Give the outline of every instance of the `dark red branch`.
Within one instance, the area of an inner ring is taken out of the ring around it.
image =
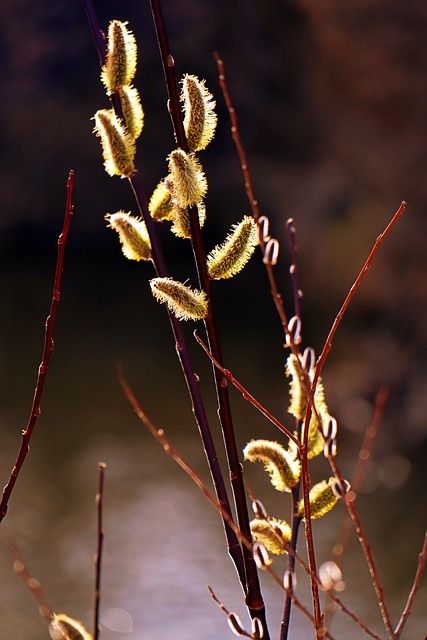
[[[95,595],[94,618],[94,640],[98,640],[100,631],[99,624],[100,596],[102,558],[104,535],[103,522],[103,498],[104,480],[106,465],[104,462],[98,462],[99,478],[98,491],[95,499],[97,511],[97,547],[94,559],[95,571]]]
[[[60,298],[60,289],[65,249],[73,210],[72,201],[72,195],[74,179],[74,171],[70,170],[67,184],[67,193],[65,213],[63,228],[58,240],[58,248],[56,268],[50,311],[45,323],[45,337],[42,358],[38,371],[37,381],[30,415],[26,428],[23,432],[21,444],[15,464],[11,472],[9,480],[4,488],[0,508],[0,523],[7,513],[10,497],[29,450],[29,445],[34,428],[41,413],[41,402],[45,380],[51,355],[54,347],[53,334],[57,310]]]

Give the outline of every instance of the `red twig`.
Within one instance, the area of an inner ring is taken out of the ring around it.
[[[392,228],[397,221],[404,213],[406,206],[406,202],[402,202],[400,206],[383,232],[378,236],[374,245],[358,276],[349,291],[336,317],[326,340],[322,351],[317,361],[315,373],[311,387],[305,419],[306,429],[307,434],[313,404],[313,400],[318,380],[332,345],[332,341],[344,314],[368,271],[381,245]],[[384,602],[383,591],[375,567],[370,549],[362,530],[361,525],[352,501],[347,498],[346,503],[355,526],[358,537],[366,558],[373,583],[384,624],[390,639],[395,638],[388,611]],[[331,459],[331,465],[337,478],[342,479],[333,459]]]
[[[40,584],[39,580],[33,577],[28,570],[22,557],[17,547],[11,542],[7,542],[8,549],[14,560],[13,567],[15,572],[30,590],[37,602],[40,615],[49,622],[53,619],[53,613],[46,599]]]
[[[388,397],[388,388],[382,387],[377,394],[372,419],[366,431],[363,443],[359,453],[358,461],[351,483],[351,489],[348,493],[348,499],[351,499],[354,503],[359,493],[375,439],[382,419],[385,404]],[[335,546],[333,555],[335,562],[339,562],[344,552],[351,526],[351,519],[347,513],[344,519],[339,540]]]
[[[102,557],[104,533],[102,513],[103,505],[103,497],[104,479],[106,464],[102,462],[98,462],[99,478],[98,491],[95,499],[97,510],[97,547],[94,559],[95,571],[95,595],[94,618],[94,640],[98,640],[99,636],[99,621],[100,599],[101,575]]]
[[[217,64],[220,87],[227,107],[231,123],[231,133],[240,161],[247,196],[254,219],[257,223],[260,217],[260,211],[259,204],[255,196],[245,151],[242,142],[239,129],[236,111],[232,103],[226,80],[225,73],[224,64],[218,53],[214,53]],[[266,264],[266,268],[273,300],[280,318],[284,333],[289,336],[287,316],[285,310],[282,296],[278,288],[272,264]],[[260,245],[263,256],[265,249],[265,240],[260,236]]]
[[[283,425],[249,393],[244,386],[240,384],[230,371],[221,366],[211,353],[208,348],[198,335],[196,330],[193,334],[196,340],[203,349],[215,366],[242,394],[244,399],[250,402],[261,413],[290,439],[294,442],[298,449],[301,449],[301,443],[296,436]]]
[[[37,381],[30,415],[26,428],[23,432],[21,444],[15,464],[11,472],[9,480],[4,488],[0,508],[0,523],[7,513],[10,497],[28,452],[30,440],[37,420],[41,413],[41,400],[50,357],[53,351],[54,345],[52,336],[60,297],[60,290],[65,248],[73,210],[72,197],[74,178],[74,171],[70,170],[67,182],[67,192],[64,222],[62,232],[58,239],[58,248],[56,268],[50,310],[45,325],[45,337],[42,358],[38,371]]]
[[[403,201],[384,231],[378,236],[372,249],[367,259],[343,303],[334,321],[316,365],[316,370],[312,386],[313,393],[322,370],[329,352],[332,346],[332,341],[344,314],[368,271],[381,245],[392,228],[405,211],[407,202]]]
[[[395,638],[399,638],[410,614],[416,594],[420,585],[422,576],[424,571],[427,559],[427,532],[426,530],[423,546],[418,558],[418,564],[412,587],[411,589],[405,606],[398,623],[394,631]]]

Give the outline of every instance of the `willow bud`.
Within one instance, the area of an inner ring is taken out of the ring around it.
[[[345,483],[345,488],[341,486],[335,477],[331,477],[328,482],[324,480],[311,488],[309,495],[311,518],[314,519],[321,517],[330,511],[341,497],[347,492],[350,486],[346,480]],[[298,514],[300,517],[304,517],[304,501],[302,498],[298,505]]]
[[[280,555],[286,553],[286,546],[285,542],[289,542],[291,538],[291,527],[285,521],[273,519],[267,521],[263,519],[255,519],[250,522],[250,525],[252,536],[255,542],[263,544],[269,553]]]
[[[138,91],[135,86],[124,86],[119,90],[119,94],[122,111],[127,131],[135,141],[139,137],[142,131],[144,123],[144,115]]]
[[[178,205],[174,203],[173,210],[173,224],[171,227],[171,231],[177,236],[183,238],[191,238],[191,229],[189,209],[187,208],[182,208]],[[206,209],[203,202],[199,202],[196,206],[197,206],[199,222],[200,227],[202,227],[206,219]]]
[[[98,110],[94,116],[95,122],[94,132],[100,137],[102,146],[105,170],[110,175],[130,176],[134,171],[134,166],[133,161],[135,153],[135,143],[132,137],[126,130],[122,123],[117,117],[113,109],[109,110]]]
[[[166,185],[165,181],[162,180],[156,187],[150,199],[148,207],[152,218],[158,221],[169,220],[173,220],[173,205],[170,191]]]
[[[109,227],[113,229],[118,233],[122,248],[122,252],[128,259],[138,261],[151,259],[151,247],[148,233],[144,220],[133,217],[128,213],[120,211],[114,214],[108,214],[104,217],[109,223]]]
[[[267,440],[254,440],[247,444],[244,450],[244,459],[251,462],[262,462],[266,471],[269,473],[271,482],[276,490],[290,492],[291,488],[296,485],[300,476],[300,462],[293,454],[286,450],[279,443]]]
[[[242,270],[249,260],[253,253],[256,245],[256,225],[252,217],[245,216],[239,224],[233,226],[232,231],[227,237],[224,243],[214,248],[208,256],[207,261],[208,273],[211,279],[222,279],[231,278]]]
[[[190,152],[194,152],[205,149],[214,136],[217,123],[217,116],[214,110],[216,105],[215,101],[205,85],[205,81],[200,81],[195,75],[185,75],[182,81],[182,87],[181,100],[183,104],[184,112],[184,127]]]
[[[49,633],[52,640],[93,640],[93,636],[87,631],[81,623],[64,614],[53,614],[53,618],[49,626]]]
[[[129,85],[132,81],[136,72],[137,54],[137,50],[136,41],[133,33],[126,28],[127,23],[116,20],[112,20],[109,25],[108,36],[108,44],[105,64],[102,69],[101,79],[108,92],[112,92],[116,91],[125,85]]]
[[[167,304],[168,308],[178,319],[185,320],[197,320],[201,319],[207,315],[208,304],[205,292],[197,290],[193,290],[179,282],[169,278],[155,278],[150,281],[151,290],[153,294],[159,302]]]
[[[205,175],[202,170],[200,164],[194,155],[186,153],[180,149],[176,149],[168,156],[169,169],[173,185],[173,197],[179,206],[183,208],[194,206],[203,199],[207,191],[207,181]]]

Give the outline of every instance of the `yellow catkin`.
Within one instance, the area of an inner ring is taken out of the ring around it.
[[[173,210],[173,224],[171,227],[171,231],[180,238],[191,238],[191,229],[189,213],[189,208],[182,208],[177,205],[174,205]],[[206,218],[206,209],[204,203],[200,201],[197,206],[200,227],[202,227]]]
[[[155,278],[150,281],[151,290],[153,294],[159,302],[167,304],[168,308],[178,319],[185,320],[197,320],[201,319],[207,315],[208,305],[206,293],[202,291],[194,290],[171,278]]]
[[[239,224],[233,226],[232,230],[222,245],[219,245],[212,250],[208,256],[207,261],[208,273],[211,279],[222,279],[231,278],[242,270],[249,260],[253,253],[256,245],[256,225],[252,217],[246,215]]]
[[[119,95],[124,119],[126,126],[128,132],[132,137],[135,140],[139,137],[142,131],[144,123],[144,115],[138,91],[134,86],[123,86],[119,91]]]
[[[286,548],[284,541],[289,542],[291,538],[291,527],[285,521],[272,518],[268,520],[262,519],[255,519],[250,522],[250,526],[253,539],[255,542],[262,543],[269,553],[280,555],[286,553]]]
[[[216,105],[215,101],[205,85],[205,81],[200,81],[195,75],[185,75],[182,81],[182,85],[181,100],[183,104],[184,116],[184,127],[190,151],[194,152],[202,150],[210,143],[214,136],[217,123],[217,116],[214,110]]]
[[[134,169],[135,142],[126,130],[122,123],[117,117],[112,109],[110,110],[105,109],[97,111],[94,117],[95,123],[94,131],[101,140],[105,169],[109,175],[129,176],[133,173]]]
[[[53,618],[49,626],[49,632],[52,640],[93,640],[93,636],[87,631],[81,623],[64,614],[53,614]]]
[[[291,488],[296,485],[300,476],[300,462],[293,455],[277,442],[266,440],[253,440],[244,448],[244,460],[252,462],[262,462],[266,471],[269,473],[271,482],[276,490],[290,492]]]
[[[205,197],[207,190],[207,181],[205,175],[202,170],[200,164],[193,154],[188,154],[180,149],[172,151],[168,158],[169,171],[171,175],[171,179],[173,186],[173,192],[172,197],[180,207],[184,208],[193,206],[199,203]]]
[[[158,221],[168,220],[172,220],[174,216],[173,207],[170,191],[167,187],[163,179],[156,187],[150,199],[148,207],[152,218]],[[169,176],[165,180],[172,180]]]
[[[117,91],[122,87],[131,83],[135,75],[137,60],[137,50],[136,41],[133,33],[127,29],[126,23],[116,20],[112,20],[109,25],[108,36],[108,44],[105,64],[102,69],[101,79],[108,92],[113,92]]]
[[[340,497],[336,489],[337,481],[335,477],[330,477],[328,483],[324,480],[311,488],[309,495],[311,518],[314,519],[321,517],[330,511],[335,505]],[[304,517],[304,501],[302,498],[298,504],[298,514],[300,517]],[[344,492],[350,488],[346,481],[346,485]]]
[[[315,409],[312,410],[309,426],[308,443],[308,457],[312,458],[320,454],[324,449],[325,440],[322,434],[322,426],[329,420],[330,416],[326,402],[323,384],[321,377],[319,377],[316,388],[313,400]],[[295,356],[292,354],[287,358],[286,373],[291,378],[290,387],[290,404],[288,410],[291,415],[304,422],[307,408],[307,394],[303,382],[301,369]],[[306,384],[311,385],[314,375],[314,368],[309,372],[305,372]],[[304,441],[304,429],[300,441]]]
[[[109,223],[109,227],[115,230],[118,234],[122,247],[122,252],[128,259],[138,261],[151,259],[151,247],[148,232],[145,223],[142,219],[136,218],[125,212],[121,211],[114,214],[108,214],[104,217]]]

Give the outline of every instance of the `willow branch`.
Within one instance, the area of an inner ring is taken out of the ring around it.
[[[58,240],[58,247],[56,267],[50,310],[45,325],[45,334],[42,358],[38,371],[37,380],[30,414],[26,428],[22,433],[21,445],[13,468],[8,481],[4,488],[0,508],[0,523],[4,518],[7,512],[11,495],[25,460],[28,454],[30,441],[36,424],[41,412],[41,401],[50,358],[54,348],[53,333],[60,296],[60,291],[65,249],[71,220],[73,212],[72,197],[74,178],[74,171],[70,170],[68,178],[65,214],[63,228]]]

